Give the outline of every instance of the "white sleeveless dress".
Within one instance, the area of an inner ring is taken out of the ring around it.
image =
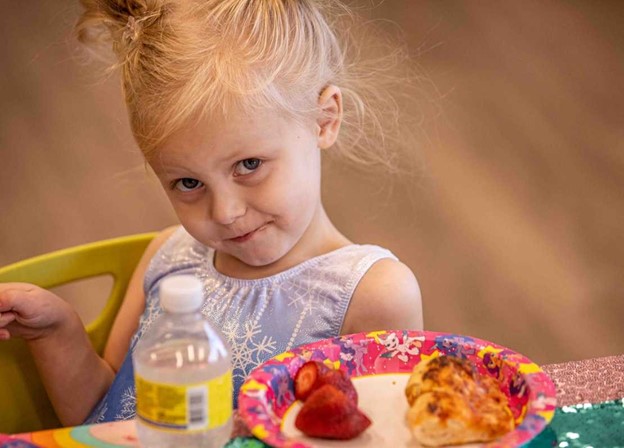
[[[311,259],[280,273],[265,278],[249,280],[231,278],[219,273],[214,266],[214,250],[199,243],[180,226],[163,245],[150,262],[144,281],[146,305],[127,355],[108,392],[93,410],[85,423],[97,423],[135,418],[134,382],[131,353],[140,337],[161,313],[158,293],[161,280],[167,276],[177,274],[191,274],[203,281],[206,299],[201,311],[225,336],[232,349],[234,393],[234,406],[236,407],[238,391],[247,375],[256,367],[272,357],[294,347],[339,335],[353,292],[364,275],[376,261],[385,258],[397,259],[390,251],[374,245],[350,245]]]

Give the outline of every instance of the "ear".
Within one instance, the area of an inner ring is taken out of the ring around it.
[[[318,146],[322,149],[326,149],[332,146],[337,140],[342,120],[343,111],[342,98],[342,94],[339,88],[334,85],[327,85],[320,94],[318,100],[319,116],[317,121],[318,139]]]

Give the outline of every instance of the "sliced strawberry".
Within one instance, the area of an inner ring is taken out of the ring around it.
[[[346,417],[352,413],[356,408],[353,402],[348,398],[346,394],[332,385],[324,385],[312,392],[302,407],[298,417],[306,416],[306,412],[310,414],[323,413],[322,416],[326,419],[334,419]]]
[[[326,384],[330,384],[342,391],[352,400],[355,405],[359,404],[356,390],[347,373],[341,370],[331,368],[318,361],[308,361],[298,370],[295,376],[294,386],[295,390],[295,397],[304,402],[312,392],[317,389]]]
[[[332,385],[346,394],[349,399],[357,406],[358,402],[358,397],[357,392],[350,378],[347,373],[341,370],[333,369],[328,369],[321,377],[320,385],[328,384]]]
[[[314,390],[322,385],[321,379],[322,375],[331,370],[330,368],[321,362],[317,361],[308,361],[300,367],[296,374],[294,382],[295,393],[295,397],[301,401],[305,401],[311,393]]]
[[[332,385],[326,384],[311,393],[296,417],[295,426],[306,435],[313,437],[344,440],[356,437],[372,424],[370,419],[360,411],[350,398],[343,392]]]

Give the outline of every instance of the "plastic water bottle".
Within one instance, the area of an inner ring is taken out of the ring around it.
[[[160,302],[164,312],[152,325],[138,342],[133,355],[137,404],[137,433],[142,447],[222,447],[230,438],[232,426],[232,379],[230,350],[221,334],[208,323],[199,310],[203,302],[203,288],[201,282],[193,276],[182,275],[164,278],[160,287]]]

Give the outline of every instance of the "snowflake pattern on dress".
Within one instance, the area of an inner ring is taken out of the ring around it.
[[[130,347],[133,350],[139,340],[148,328],[152,325],[162,312],[160,307],[159,302],[153,300],[146,303],[146,308],[144,312],[141,316],[139,320],[139,326],[137,331],[132,338]]]
[[[115,420],[129,420],[135,417],[136,413],[136,404],[135,387],[127,387],[124,391],[121,396],[119,411],[115,417]]]
[[[270,336],[263,334],[262,328],[256,323],[247,321],[242,323],[238,322],[228,322],[223,328],[223,332],[231,348],[232,368],[232,372],[235,383],[242,383],[249,373],[255,368],[262,364],[267,358],[275,353],[276,347],[276,341]]]

